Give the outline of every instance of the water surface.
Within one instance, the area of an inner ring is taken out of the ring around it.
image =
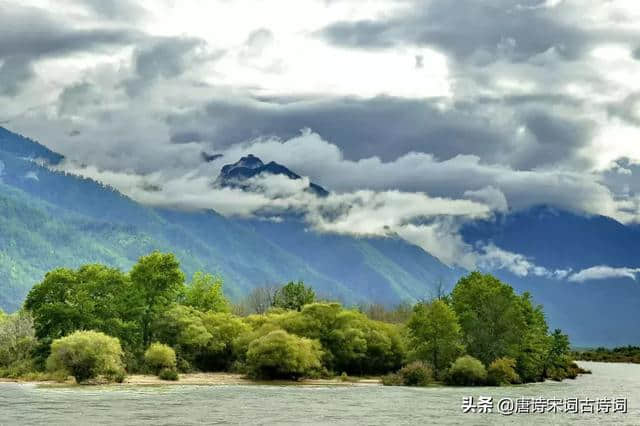
[[[161,425],[226,424],[364,424],[373,425],[428,424],[601,424],[640,425],[640,365],[582,362],[583,366],[592,370],[593,374],[560,383],[552,382],[497,388],[462,388],[444,387],[414,388],[371,386],[270,386],[266,385],[170,386],[102,386],[50,387],[27,384],[0,384],[0,425],[29,424],[63,425],[128,424]],[[537,397],[562,399],[569,398],[628,398],[628,413],[604,414],[517,414],[506,416],[494,412],[490,414],[462,413],[462,398],[468,396],[491,396],[495,402],[502,398]]]

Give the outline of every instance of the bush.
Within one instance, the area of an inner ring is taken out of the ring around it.
[[[496,386],[508,384],[520,383],[520,378],[515,370],[516,360],[506,357],[504,358],[498,358],[491,363],[487,371],[487,383]]]
[[[468,356],[459,357],[452,365],[449,370],[447,377],[447,381],[449,384],[466,386],[473,385],[481,385],[485,383],[487,376],[487,372],[483,364],[477,359],[467,355]]]
[[[398,373],[402,379],[405,386],[425,386],[433,381],[433,369],[427,364],[420,361],[415,361],[401,368]]]
[[[171,368],[164,368],[159,372],[158,377],[162,380],[173,381],[177,381],[179,380],[179,376],[176,370]]]
[[[174,350],[170,347],[164,344],[158,343],[156,342],[151,345],[144,354],[144,358],[147,365],[156,373],[157,373],[164,369],[176,369],[176,355]]]
[[[292,335],[283,330],[275,330],[255,340],[249,344],[247,355],[247,364],[250,374],[255,377],[269,379],[295,379],[316,374],[321,370],[320,359],[322,355],[320,344],[316,341]]]
[[[77,331],[72,334],[62,338],[54,340],[51,346],[51,353],[47,360],[47,368],[51,371],[64,371],[73,376],[78,383],[94,378],[102,374],[112,374],[123,370],[122,358],[123,353],[118,339],[99,332],[91,331]]]
[[[392,386],[425,386],[433,381],[433,370],[429,365],[421,361],[415,361],[403,367],[395,374],[388,374],[382,377],[382,381],[383,385]]]
[[[121,371],[116,371],[106,372],[105,377],[111,381],[118,383],[123,383],[126,377],[124,370],[119,370]]]
[[[399,374],[395,373],[391,373],[385,375],[381,377],[382,384],[385,386],[400,386],[404,385],[402,377]]]

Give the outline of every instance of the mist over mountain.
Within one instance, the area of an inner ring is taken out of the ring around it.
[[[292,180],[300,180],[301,176],[288,169],[288,168],[273,161],[266,164],[259,158],[250,154],[232,164],[228,164],[222,167],[220,174],[216,180],[215,184],[222,187],[228,187],[239,188],[245,190],[251,190],[252,188],[248,181],[258,176],[265,175],[277,175],[284,176]],[[312,182],[310,182],[308,187],[304,189],[315,195],[323,197],[329,194],[324,188]]]
[[[144,206],[106,185],[50,168],[64,160],[62,156],[31,140],[0,127],[0,307],[10,311],[19,308],[30,287],[41,280],[46,271],[59,267],[76,267],[84,263],[99,262],[127,269],[141,256],[155,250],[175,252],[189,276],[198,269],[221,274],[225,280],[225,291],[233,298],[240,298],[253,287],[301,279],[310,284],[324,297],[339,299],[348,304],[375,302],[388,305],[431,297],[439,284],[448,289],[467,271],[459,267],[448,266],[423,249],[392,233],[387,236],[358,236],[342,233],[315,231],[299,214],[280,215],[276,221],[271,217],[226,217],[212,210],[182,210]],[[639,229],[603,216],[590,216],[538,205],[529,209],[499,213],[487,218],[468,221],[460,230],[465,243],[484,250],[487,261],[478,265],[513,285],[519,292],[530,291],[535,301],[544,305],[552,327],[560,327],[569,332],[577,345],[624,344],[640,339],[640,330],[632,326],[640,301],[640,287],[635,279],[640,262],[633,249],[640,243]],[[213,185],[251,191],[256,190],[253,180],[262,176],[279,176],[298,182],[305,178],[276,162],[264,163],[258,156],[246,155],[237,162],[223,166]],[[327,197],[330,192],[310,182],[306,190],[319,198]]]

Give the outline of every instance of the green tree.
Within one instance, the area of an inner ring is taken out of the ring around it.
[[[234,349],[234,342],[240,335],[249,331],[250,327],[239,318],[227,313],[208,312],[204,313],[187,306],[175,305],[161,315],[155,326],[156,335],[159,340],[176,348],[179,358],[204,371],[215,371],[229,368],[236,359],[237,353]]]
[[[459,280],[452,292],[452,307],[456,311],[463,334],[463,339],[467,352],[487,364],[497,358],[508,356],[516,358],[526,327],[525,318],[520,300],[511,287],[490,275],[473,272]]]
[[[40,340],[39,359],[43,363],[49,353],[49,346],[53,340],[67,335],[77,330],[98,330],[120,338],[126,348],[131,349],[138,345],[138,324],[130,304],[131,284],[127,276],[117,269],[95,264],[83,266],[76,270],[61,268],[47,273],[43,281],[32,288],[28,295],[24,307],[33,315],[36,334]]]
[[[276,379],[294,379],[315,374],[321,369],[320,359],[322,352],[319,342],[289,334],[283,330],[276,330],[251,342],[247,352],[247,364],[252,375],[259,378]]]
[[[215,276],[201,272],[196,272],[193,277],[190,285],[185,288],[185,298],[184,303],[199,310],[204,312],[208,311],[219,312],[230,312],[231,306],[228,300],[223,293],[223,279],[219,276]]]
[[[407,324],[411,354],[413,358],[429,362],[435,370],[439,377],[463,351],[461,329],[455,311],[446,303],[442,300],[437,299],[427,303],[420,303],[415,306],[412,315]]]
[[[525,323],[525,327],[522,333],[516,356],[516,369],[521,379],[526,382],[540,381],[544,379],[546,365],[550,348],[551,341],[548,335],[548,328],[541,305],[534,306],[530,294],[526,291],[518,300]]]
[[[178,295],[184,290],[184,275],[179,266],[179,262],[173,254],[166,254],[158,252],[154,252],[149,255],[141,257],[132,269],[130,275],[134,290],[134,295],[140,320],[141,330],[142,346],[146,348],[152,340],[152,324],[164,310],[177,300]]]
[[[269,321],[291,333],[320,341],[324,349],[323,363],[329,370],[351,374],[376,374],[397,370],[401,366],[405,353],[404,343],[397,326],[371,320],[364,314],[355,310],[345,309],[338,303],[313,303],[304,306],[301,312],[291,311],[280,313],[272,313],[267,317]]]
[[[290,282],[277,290],[274,295],[273,306],[278,308],[301,311],[303,306],[314,302],[316,298],[315,292],[311,287],[307,286],[301,281],[297,282]]]
[[[63,371],[73,376],[79,383],[101,375],[123,374],[123,365],[122,361],[123,353],[118,339],[97,331],[77,331],[70,335],[54,340],[51,346],[51,353],[47,361],[47,368],[51,371]]]

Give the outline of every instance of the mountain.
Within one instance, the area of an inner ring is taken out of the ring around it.
[[[215,184],[222,187],[231,187],[240,188],[244,190],[254,190],[248,181],[253,178],[263,175],[278,175],[285,176],[293,180],[299,180],[301,177],[284,166],[272,161],[265,165],[260,158],[250,154],[235,163],[223,166]],[[318,196],[324,197],[330,194],[323,187],[311,182],[306,190]]]
[[[141,256],[156,249],[175,252],[188,276],[199,270],[222,274],[225,280],[225,292],[237,300],[254,287],[301,279],[310,284],[323,296],[341,299],[347,303],[380,302],[389,305],[405,300],[411,301],[432,295],[439,282],[448,290],[466,271],[446,266],[425,251],[398,238],[356,238],[344,235],[322,234],[312,231],[298,218],[290,216],[282,222],[227,218],[213,211],[192,212],[152,208],[139,204],[110,187],[91,180],[52,170],[45,164],[58,164],[63,157],[34,141],[0,128],[0,308],[11,311],[19,307],[31,286],[41,280],[46,272],[57,267],[76,267],[84,263],[99,262],[127,269]],[[615,268],[640,268],[640,260],[635,249],[640,245],[640,227],[625,225],[603,216],[589,216],[538,205],[528,210],[500,214],[490,219],[470,223],[462,229],[463,240],[472,245],[492,243],[504,250],[523,255],[531,262],[550,271],[558,269],[577,271],[599,265]],[[626,276],[578,282],[542,274],[517,275],[504,269],[492,272],[520,292],[529,291],[536,302],[544,305],[551,327],[559,327],[570,334],[573,344],[583,346],[639,344],[640,338],[637,316],[640,305],[640,284]],[[302,179],[299,175],[276,163],[265,163],[251,154],[236,163],[224,166],[215,185],[242,187],[248,180],[264,173]],[[327,193],[312,188],[321,196]]]
[[[550,271],[571,269],[573,273],[596,266],[605,265],[612,268],[640,268],[640,258],[636,249],[640,245],[640,231],[637,227],[624,225],[608,217],[575,213],[561,210],[548,206],[536,206],[526,210],[498,215],[490,220],[482,220],[468,224],[462,231],[465,242],[472,244],[492,242],[500,248],[523,255],[532,262]],[[556,278],[546,275],[539,276],[531,275],[524,277],[502,271],[495,274],[521,291],[530,291],[538,302],[543,303],[551,325],[562,327],[572,338],[572,343],[581,346],[614,346],[640,342],[637,314],[640,309],[640,282],[628,277],[611,277],[580,282]]]
[[[16,310],[32,285],[40,281],[48,270],[58,267],[76,267],[84,263],[99,262],[127,269],[142,255],[156,249],[175,252],[188,275],[200,270],[221,274],[225,280],[225,291],[233,298],[239,298],[253,287],[301,279],[313,285],[320,294],[353,303],[377,301],[392,304],[402,300],[422,297],[429,293],[437,277],[451,286],[457,277],[450,269],[419,248],[400,241],[384,241],[322,235],[307,231],[301,223],[282,224],[281,230],[253,221],[227,219],[213,211],[191,212],[151,208],[139,204],[110,187],[89,179],[51,170],[44,163],[56,163],[64,158],[31,140],[3,129],[0,144],[0,242],[0,309]],[[288,243],[306,236],[310,242],[307,248]],[[270,163],[256,168],[268,172],[283,170]],[[406,249],[408,256],[399,258],[391,246]],[[272,234],[287,233],[279,239]],[[417,267],[407,265],[431,265]]]

